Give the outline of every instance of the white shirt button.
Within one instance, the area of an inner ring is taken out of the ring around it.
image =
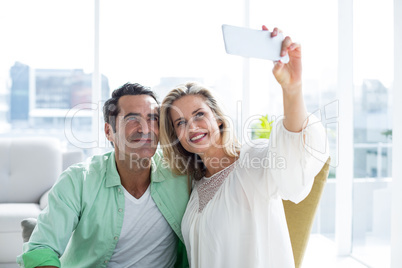
[[[124,210],[121,208],[119,208],[118,211],[121,212]]]
[[[108,263],[108,260],[105,260],[104,262],[105,264]]]
[[[115,235],[114,240],[118,240],[118,237],[116,236]]]

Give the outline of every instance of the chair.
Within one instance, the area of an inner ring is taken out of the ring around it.
[[[321,170],[316,176],[311,190],[308,196],[304,200],[297,204],[294,203],[288,200],[283,201],[284,209],[290,236],[295,263],[295,268],[300,268],[302,263],[305,252],[308,242],[311,230],[320,199],[329,173],[329,169],[330,157]]]

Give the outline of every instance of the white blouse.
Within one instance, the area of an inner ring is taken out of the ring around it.
[[[252,144],[246,144],[242,147],[239,159],[235,163],[209,178],[203,178],[194,184],[192,194],[182,221],[182,231],[191,268],[247,268],[268,267],[281,268],[294,267],[294,260],[282,202],[282,198],[297,203],[303,200],[310,192],[314,179],[325,163],[329,155],[325,129],[315,116],[311,114],[308,126],[300,133],[289,132],[283,125],[282,120],[277,123],[272,130],[270,140],[254,140]]]

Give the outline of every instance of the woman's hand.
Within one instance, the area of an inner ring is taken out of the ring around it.
[[[273,73],[276,79],[281,86],[283,91],[284,119],[283,123],[286,129],[293,132],[299,132],[307,125],[307,117],[308,115],[304,103],[302,92],[302,74],[301,51],[300,45],[292,42],[291,38],[287,36],[283,41],[282,44],[281,56],[289,55],[289,61],[286,65],[280,61],[276,62],[273,69]],[[271,37],[277,36],[280,31],[278,28],[274,28]],[[266,26],[262,26],[262,30],[268,30]]]
[[[296,93],[300,93],[301,89],[302,81],[302,73],[301,52],[301,48],[300,44],[292,42],[291,38],[288,35],[282,42],[281,58],[287,54],[289,55],[289,61],[286,65],[280,61],[274,63],[273,73],[276,79],[281,86],[285,93],[292,94]],[[276,26],[271,34],[271,37],[277,36],[280,31]],[[269,30],[264,24],[261,30]]]

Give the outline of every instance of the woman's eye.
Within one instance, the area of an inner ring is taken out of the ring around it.
[[[179,121],[177,124],[178,127],[183,125],[184,123],[185,125],[185,121]]]
[[[202,112],[198,112],[196,115],[196,117],[201,117],[205,114]]]

